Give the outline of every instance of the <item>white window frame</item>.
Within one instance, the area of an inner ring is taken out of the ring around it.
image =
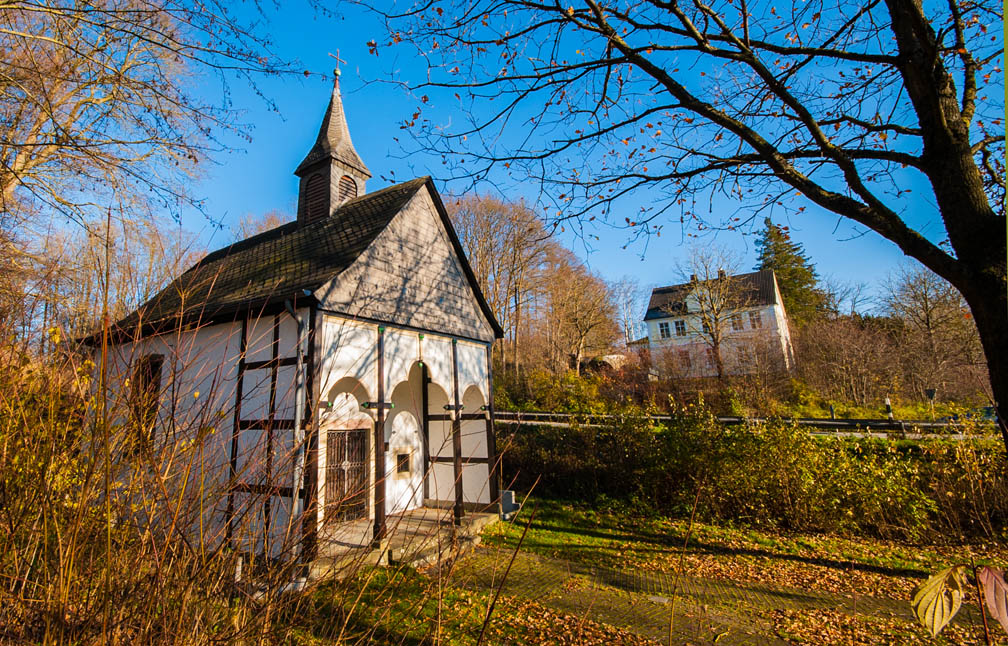
[[[659,333],[659,337],[662,339],[667,339],[671,337],[669,323],[668,321],[660,321],[658,325]]]

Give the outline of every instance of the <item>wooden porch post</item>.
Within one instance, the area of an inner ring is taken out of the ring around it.
[[[377,418],[374,430],[373,442],[375,459],[374,506],[373,544],[377,548],[386,535],[385,494],[385,460],[384,437],[385,408],[384,377],[384,326],[378,326],[377,353]]]
[[[306,373],[306,393],[305,438],[305,455],[306,461],[302,484],[303,516],[302,524],[303,542],[303,560],[307,562],[315,559],[317,547],[317,529],[320,511],[316,497],[318,484],[318,445],[321,410],[321,363],[319,359],[321,352],[320,346],[323,335],[319,330],[319,316],[317,304],[310,307],[308,337],[308,351]]]
[[[421,419],[422,429],[423,475],[423,500],[430,499],[430,491],[429,478],[433,470],[433,464],[430,454],[430,434],[429,385],[431,381],[427,366],[421,362],[421,403],[422,415]],[[419,335],[422,343],[423,335]]]
[[[459,395],[459,386],[457,348],[457,340],[452,338],[453,390],[452,440],[453,452],[453,470],[455,491],[454,514],[454,523],[460,526],[464,514],[463,501],[462,463],[461,452],[461,415],[462,407]]]
[[[247,333],[248,315],[244,314],[241,324],[240,349],[237,371],[237,379],[235,395],[234,418],[230,445],[229,468],[229,477],[227,501],[227,521],[226,538],[228,546],[233,549],[237,548],[234,543],[235,523],[234,487],[237,481],[237,456],[241,416],[241,405],[242,401],[247,348]]]
[[[488,400],[486,404],[487,416],[486,428],[487,438],[487,454],[488,460],[490,505],[500,503],[499,495],[501,471],[501,466],[497,455],[494,425],[494,396],[492,372],[492,344],[488,344],[486,348],[487,372],[488,386],[487,390]]]

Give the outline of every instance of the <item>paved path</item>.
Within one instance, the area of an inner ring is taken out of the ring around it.
[[[820,591],[811,591],[759,583],[683,576],[679,581],[671,633],[671,644],[709,643],[776,646],[790,643],[775,633],[772,616],[775,610],[831,609],[864,616],[912,620],[908,604],[897,600],[867,597],[853,598]],[[664,643],[669,643],[674,575],[658,572],[616,570],[524,553],[518,555],[502,594],[534,601],[566,613],[603,622]],[[480,548],[458,563],[453,577],[455,584],[490,593],[498,587],[510,553],[493,548]],[[972,619],[964,615],[958,621]]]

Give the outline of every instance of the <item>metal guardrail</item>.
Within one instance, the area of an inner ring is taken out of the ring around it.
[[[917,420],[796,418],[780,418],[780,420],[810,429],[810,433],[857,437],[877,437],[885,439],[892,435],[909,439],[936,438],[964,439],[964,424],[957,422]],[[584,414],[537,412],[494,411],[494,418],[496,423],[548,426],[566,426],[575,420],[581,425],[587,427],[603,427],[612,421],[623,421],[626,416],[609,414]],[[716,418],[721,424],[732,425],[765,423],[779,418],[722,416]],[[647,416],[653,423],[673,422],[674,417],[669,415]]]

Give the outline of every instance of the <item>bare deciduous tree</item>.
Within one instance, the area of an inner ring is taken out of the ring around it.
[[[651,0],[627,5],[588,0],[576,5],[501,0],[460,3],[449,1],[378,11],[386,21],[389,36],[372,49],[412,47],[431,67],[414,89],[424,116],[444,98],[454,109],[461,105],[469,118],[454,117],[451,129],[437,119],[412,118],[408,123],[422,146],[456,161],[454,175],[474,179],[510,172],[518,181],[538,181],[556,219],[607,216],[625,211],[624,197],[643,188],[640,213],[618,219],[649,233],[662,229],[662,216],[673,211],[703,226],[735,227],[771,208],[787,208],[798,218],[810,203],[881,235],[958,288],[974,313],[998,405],[1008,406],[1008,288],[1005,227],[1002,7],[989,1],[922,4],[919,0],[874,0],[864,3],[716,3]],[[718,221],[701,208],[715,192],[739,200],[740,210]],[[934,200],[920,200],[920,185]],[[1001,427],[1007,449],[1008,426]]]
[[[960,369],[980,363],[982,355],[974,324],[968,308],[960,293],[951,285],[923,266],[906,264],[890,277],[885,287],[885,305],[890,315],[901,320],[908,331],[903,337],[900,355],[906,367],[906,378],[918,398],[923,400],[926,388],[934,388],[947,393],[949,380],[957,381],[963,376]]]
[[[0,210],[4,215],[3,227],[24,225],[40,212],[59,212],[84,224],[113,200],[128,207],[132,218],[147,210],[178,212],[183,205],[199,206],[187,190],[194,172],[220,144],[219,135],[227,130],[248,136],[236,119],[237,112],[226,98],[228,80],[251,80],[259,74],[292,71],[272,54],[268,36],[257,29],[254,17],[243,22],[225,2],[193,3],[173,1],[106,0],[84,3],[2,1],[0,7]],[[201,96],[197,86],[214,78],[223,84],[224,95],[219,102]]]
[[[578,375],[588,349],[606,351],[617,336],[616,316],[611,290],[606,282],[580,265],[562,259],[554,268],[550,289],[550,307],[559,339],[563,341],[565,359],[569,358]]]
[[[532,210],[522,203],[511,203],[484,196],[469,195],[450,203],[452,219],[478,281],[489,304],[505,331],[506,343],[498,345],[502,360],[506,360],[505,349],[510,345],[512,366],[517,370],[521,324],[526,323],[538,291],[543,290],[545,266],[549,251],[557,247],[559,243],[552,239]]]
[[[173,228],[158,220],[120,221],[111,220],[111,231],[106,231],[106,223],[88,223],[87,230],[54,237],[48,241],[45,257],[52,268],[47,282],[40,282],[37,289],[49,291],[45,299],[52,313],[47,320],[59,327],[70,337],[91,333],[101,321],[106,257],[109,264],[108,304],[110,320],[119,319],[145,302],[199,259],[205,250],[191,233],[178,227]]]
[[[723,342],[734,317],[740,316],[739,312],[750,304],[750,293],[735,275],[740,261],[726,249],[714,246],[694,246],[690,251],[689,259],[680,266],[679,272],[689,286],[685,304],[690,315],[685,317],[686,324],[691,332],[701,338],[708,349],[719,379],[725,378],[725,367]]]
[[[841,315],[848,315],[852,316],[862,311],[866,305],[870,304],[872,300],[869,294],[869,287],[868,283],[861,281],[854,282],[842,280],[835,277],[828,277],[819,282],[826,301],[826,309],[834,318]]]
[[[235,232],[236,240],[242,240],[275,228],[294,219],[291,215],[279,210],[271,210],[261,215],[247,214],[241,219]]]
[[[610,289],[616,304],[618,320],[623,333],[623,342],[625,346],[638,339],[645,308],[645,295],[638,280],[632,276],[625,276],[610,284]]]
[[[798,332],[796,336],[797,353],[801,358],[797,369],[803,381],[824,396],[834,401],[849,402],[861,407],[879,403],[883,397],[898,388],[899,382],[898,350],[890,334],[878,320],[844,316],[836,319],[822,321]]]

